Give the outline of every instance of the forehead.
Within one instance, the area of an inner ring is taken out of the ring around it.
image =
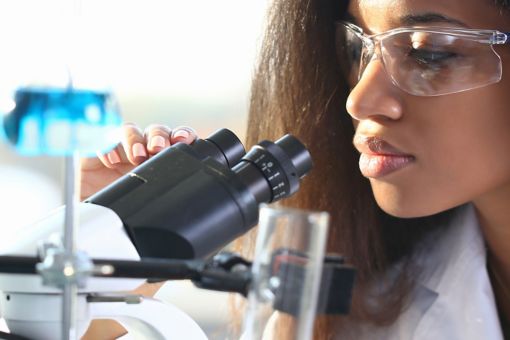
[[[435,17],[429,14],[437,14],[459,23],[450,23],[449,26],[461,26],[461,23],[468,28],[475,28],[496,29],[506,31],[510,31],[510,16],[506,13],[502,15],[492,0],[374,0],[351,0],[349,4],[349,12],[357,21],[359,25],[365,28],[367,32],[376,33],[382,32],[392,28],[410,25],[403,19],[411,17],[423,17],[426,13],[430,19]],[[416,23],[416,25],[437,25],[439,22],[429,21],[431,22]],[[449,24],[441,21],[441,25]]]

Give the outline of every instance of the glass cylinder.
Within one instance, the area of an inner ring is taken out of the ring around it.
[[[254,261],[252,267],[253,281],[248,297],[248,303],[243,325],[242,340],[272,339],[312,339],[313,329],[316,312],[329,220],[329,215],[325,212],[308,211],[274,207],[261,205],[260,214]]]

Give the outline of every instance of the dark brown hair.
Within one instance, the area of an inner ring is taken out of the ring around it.
[[[328,238],[328,251],[345,255],[358,271],[352,309],[348,318],[350,325],[363,322],[379,325],[389,324],[402,312],[416,276],[410,263],[410,256],[418,243],[427,235],[441,226],[452,216],[452,210],[427,218],[404,219],[395,218],[382,212],[376,204],[368,181],[360,175],[357,165],[358,154],[351,145],[354,131],[351,119],[344,108],[349,89],[342,77],[335,51],[334,22],[344,16],[348,1],[336,0],[274,0],[268,16],[268,26],[252,85],[252,92],[246,145],[252,145],[263,139],[275,140],[287,132],[297,136],[309,149],[314,162],[314,169],[303,181],[299,193],[282,204],[305,209],[328,211],[331,215],[330,231]],[[398,261],[402,261],[404,269],[396,280],[387,286],[385,293],[376,297],[379,308],[375,309],[367,305],[367,292],[371,282],[382,274]],[[323,318],[316,323],[314,339],[332,338],[347,318]],[[237,243],[241,252],[245,253],[253,250],[254,232]],[[498,4],[508,8],[507,0],[499,0]]]

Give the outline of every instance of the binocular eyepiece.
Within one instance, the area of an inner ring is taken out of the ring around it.
[[[207,257],[258,223],[258,204],[273,202],[291,195],[299,189],[299,180],[310,171],[312,164],[310,154],[300,141],[291,135],[286,135],[274,142],[264,140],[257,144],[247,153],[236,135],[227,129],[221,129],[204,139],[199,139],[190,145],[178,143],[164,150],[86,200],[89,203],[101,205],[112,209],[123,221],[125,228],[141,257],[187,259]]]

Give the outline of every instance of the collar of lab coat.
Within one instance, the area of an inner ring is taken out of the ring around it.
[[[423,248],[429,251],[421,251],[417,259],[417,264],[423,269],[423,274],[418,282],[415,297],[414,307],[404,313],[414,313],[417,322],[412,339],[503,339],[493,292],[486,267],[486,248],[479,224],[472,204],[461,207],[448,228],[428,241],[432,243]]]
[[[450,225],[439,231],[423,242],[413,257],[413,262],[421,274],[410,297],[408,305],[393,324],[385,327],[366,325],[361,326],[361,332],[355,339],[372,340],[477,340],[482,339],[503,340],[493,293],[486,268],[486,249],[474,209],[471,204],[459,208]],[[397,276],[402,269],[402,265],[397,265],[389,274],[390,281]]]

